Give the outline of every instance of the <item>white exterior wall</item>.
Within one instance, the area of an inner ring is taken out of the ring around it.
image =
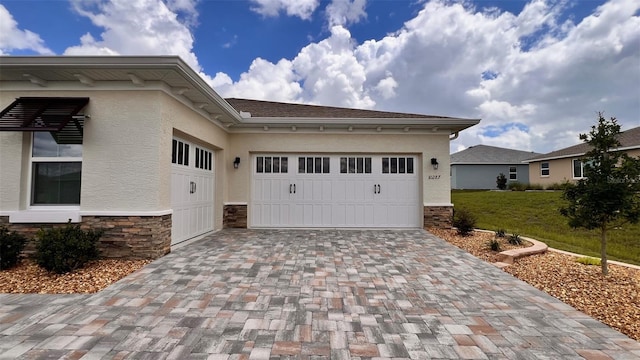
[[[278,133],[269,131],[264,133],[254,134],[230,134],[230,146],[225,163],[228,173],[228,203],[249,203],[251,173],[252,175],[251,153],[339,153],[416,154],[421,156],[422,160],[421,174],[422,178],[421,187],[423,202],[427,206],[450,205],[449,152],[449,134],[359,134],[319,132],[306,134],[300,133]],[[432,157],[438,158],[439,168],[435,171],[429,162]],[[242,159],[238,169],[233,169],[232,163],[236,155]]]

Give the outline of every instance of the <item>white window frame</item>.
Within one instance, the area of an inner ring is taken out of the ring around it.
[[[550,162],[546,161],[540,163],[540,176],[543,177],[549,177],[550,175]],[[543,173],[546,169],[547,173],[546,175]],[[545,164],[547,164],[546,168],[542,166]]]
[[[34,204],[34,190],[33,186],[35,185],[34,172],[34,163],[44,163],[49,162],[53,163],[66,162],[79,162],[82,166],[83,157],[33,157],[33,151],[35,139],[35,132],[31,134],[31,140],[29,152],[28,180],[27,183],[28,188],[27,205],[27,209],[32,210],[68,210],[75,211],[80,210],[81,204],[74,205],[68,204]],[[80,186],[80,197],[81,199],[82,187],[82,183]]]
[[[572,159],[571,166],[572,179],[582,179],[586,178],[584,171],[585,171],[585,162],[580,159]],[[580,162],[580,176],[578,177],[575,176],[575,162],[578,161]]]
[[[509,180],[512,181],[517,181],[517,166],[510,166],[509,169]],[[514,171],[510,171],[513,169],[514,169]]]

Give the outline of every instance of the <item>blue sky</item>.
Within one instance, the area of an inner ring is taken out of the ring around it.
[[[451,145],[452,153],[478,143],[544,153],[579,142],[577,133],[589,131],[599,110],[617,118],[624,129],[640,126],[640,2],[636,0],[501,0],[495,1],[405,0],[0,0],[0,53],[7,55],[180,55],[224,97],[238,97],[451,116],[482,118],[481,124],[463,132]]]

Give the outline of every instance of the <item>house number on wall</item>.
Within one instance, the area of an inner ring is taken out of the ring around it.
[[[440,179],[440,176],[442,175],[429,175],[428,178],[430,180]]]

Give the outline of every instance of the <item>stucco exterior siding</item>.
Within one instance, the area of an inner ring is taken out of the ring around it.
[[[18,191],[22,172],[22,149],[23,133],[19,132],[0,132],[0,170],[0,184],[6,185],[0,186],[0,211],[13,211],[19,209],[21,192]],[[4,95],[1,100],[4,105],[5,103]],[[14,186],[7,186],[6,184],[14,184]]]
[[[450,204],[450,187],[448,175],[449,156],[448,151],[449,145],[448,134],[420,135],[369,134],[311,133],[307,134],[297,133],[274,133],[260,134],[230,134],[230,147],[227,158],[229,193],[228,202],[235,203],[250,203],[250,196],[252,167],[251,162],[251,155],[255,153],[325,153],[329,154],[350,153],[366,153],[387,154],[391,153],[420,155],[422,163],[421,174],[422,178],[421,187],[424,204]],[[439,170],[434,170],[429,162],[432,157],[438,158]],[[239,169],[233,169],[232,164],[233,160],[237,156],[242,160]],[[430,175],[439,175],[439,179],[429,178]]]
[[[529,183],[529,168],[527,164],[518,165],[473,165],[462,164],[458,165],[454,164],[451,167],[451,185],[453,189],[497,189],[496,177],[502,172],[507,178],[509,182],[517,181],[523,183]],[[509,170],[511,166],[516,166],[517,170],[517,180],[509,180]]]

